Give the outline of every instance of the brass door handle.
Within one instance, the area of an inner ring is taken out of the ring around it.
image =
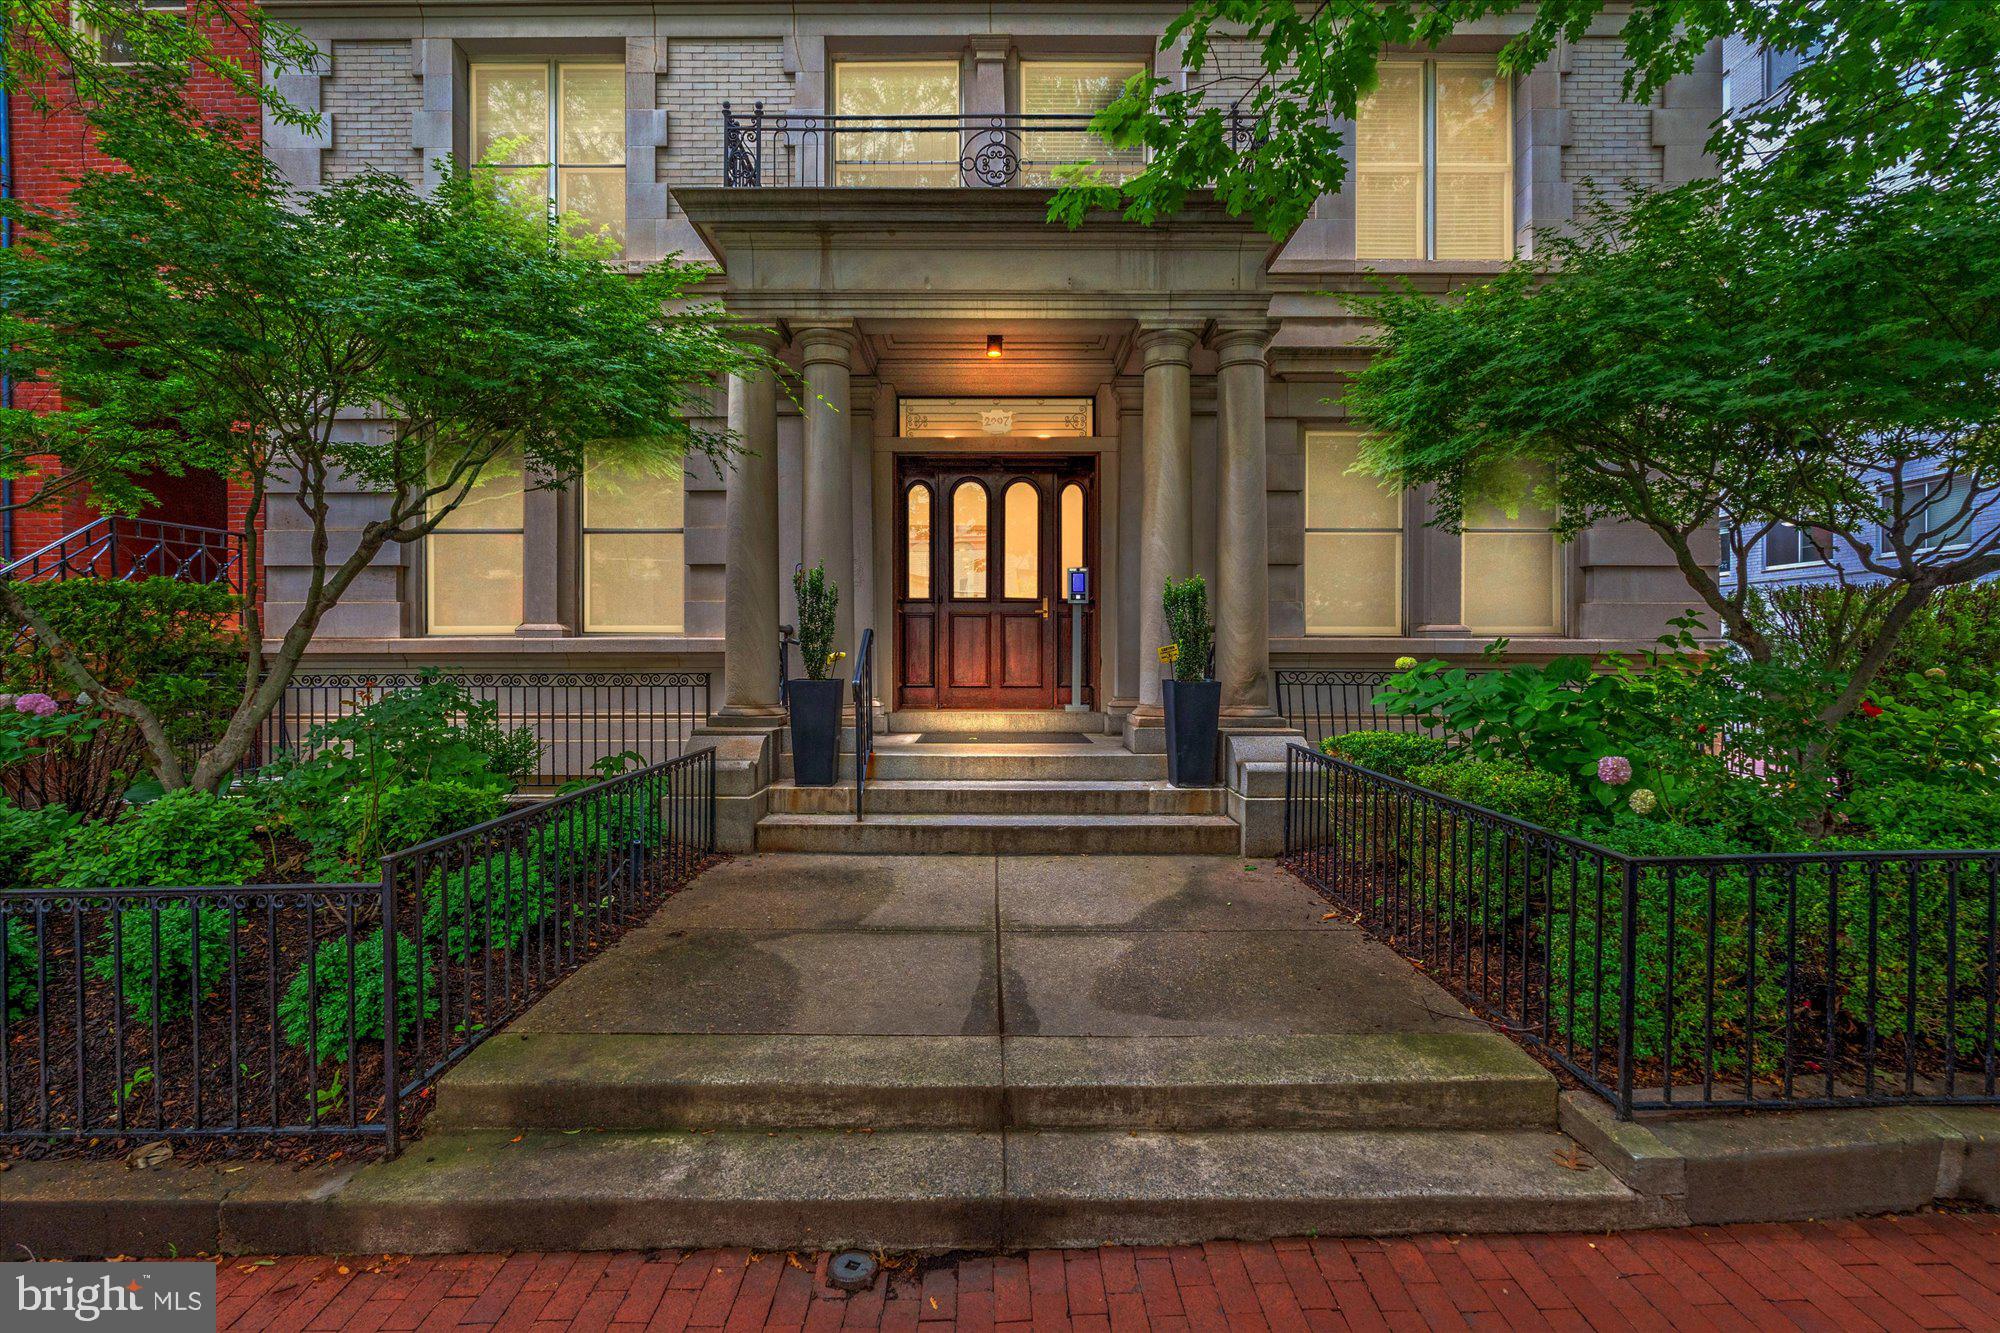
[[[1048,604],[1048,598],[1042,598],[1040,608],[1037,613],[1040,618],[1047,619],[1049,615]]]

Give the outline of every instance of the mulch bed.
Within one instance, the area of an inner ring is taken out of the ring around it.
[[[379,1159],[387,1150],[381,1127],[386,1096],[381,1042],[362,1040],[313,1062],[307,1049],[284,1042],[276,1018],[285,990],[323,943],[368,935],[380,925],[380,899],[331,887],[246,885],[238,892],[203,896],[203,913],[236,905],[234,962],[215,966],[194,1013],[163,1014],[158,1024],[120,999],[112,979],[91,968],[89,958],[110,951],[111,899],[87,904],[80,937],[67,914],[53,919],[41,952],[48,971],[41,1008],[7,1024],[0,1050],[0,1132],[33,1136],[0,1139],[0,1159],[124,1157],[168,1139],[176,1160],[271,1160],[304,1163]],[[400,1082],[438,1073],[632,928],[721,857],[653,861],[631,912],[594,908],[584,938],[560,938],[549,928],[517,945],[453,961],[427,941],[426,989],[443,1000],[398,1047]],[[402,1101],[400,1133],[407,1139],[419,1131],[432,1094],[427,1085]],[[420,910],[399,905],[399,928],[414,933]]]

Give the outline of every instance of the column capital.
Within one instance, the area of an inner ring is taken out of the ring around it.
[[[1189,324],[1168,324],[1141,327],[1137,340],[1147,367],[1164,364],[1187,364],[1198,341],[1198,328]]]
[[[784,345],[785,335],[781,329],[767,325],[745,322],[733,324],[731,334],[740,341],[752,344],[769,353],[776,353]]]
[[[799,351],[802,365],[836,363],[844,367],[850,364],[852,354],[858,343],[858,336],[853,321],[816,321],[792,326],[792,341]]]
[[[1218,354],[1220,367],[1246,363],[1264,364],[1267,349],[1276,329],[1270,321],[1257,319],[1221,320],[1209,332],[1207,343]]]

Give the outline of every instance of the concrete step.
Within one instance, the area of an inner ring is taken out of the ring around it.
[[[548,1032],[500,1034],[481,1046],[441,1082],[432,1125],[454,1129],[766,1131],[812,1129],[934,1130],[1135,1129],[1182,1131],[1344,1129],[1554,1129],[1558,1090],[1554,1078],[1504,1037],[1490,1033],[1173,1037],[673,1035]]]
[[[756,825],[756,847],[759,852],[900,855],[1227,855],[1241,847],[1241,828],[1225,815],[869,814],[860,822],[850,815],[768,814]]]
[[[1123,815],[1214,815],[1227,809],[1224,794],[1220,788],[1176,788],[1165,782],[893,781],[874,780],[868,784],[864,808],[871,814]],[[771,812],[785,814],[852,814],[856,802],[853,784],[803,788],[781,782],[770,789]]]
[[[1045,745],[920,745],[899,741],[879,743],[874,752],[870,780],[930,782],[1077,782],[1164,781],[1167,772],[1164,754],[1135,754],[1112,740]],[[854,754],[844,750],[839,767],[841,783],[853,783]],[[778,778],[788,781],[794,773],[789,751],[778,758]]]
[[[1637,1195],[1555,1133],[1312,1131],[1193,1134],[1137,1131],[676,1133],[501,1131],[431,1132],[395,1160],[362,1170],[327,1205],[315,1242],[329,1252],[434,1252],[742,1246],[775,1249],[854,1246],[892,1250],[998,1249],[1107,1243],[1181,1243],[1213,1238],[1538,1230],[1588,1231],[1659,1224],[1664,1205]]]
[[[887,731],[894,734],[938,733],[959,734],[1031,733],[1072,732],[1102,734],[1112,729],[1106,714],[1097,712],[950,709],[946,710],[900,710],[887,713]]]

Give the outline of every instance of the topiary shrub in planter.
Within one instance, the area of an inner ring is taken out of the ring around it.
[[[795,783],[800,786],[830,786],[837,781],[843,682],[833,675],[835,664],[846,656],[833,649],[839,592],[836,585],[826,577],[822,565],[795,570],[793,582],[797,606],[799,646],[806,678],[789,680],[787,687]]]
[[[1207,674],[1213,642],[1213,625],[1209,612],[1205,581],[1197,574],[1181,580],[1167,579],[1163,593],[1170,648],[1171,674],[1161,682],[1170,783],[1176,786],[1212,786],[1216,780],[1219,733],[1220,684]]]

